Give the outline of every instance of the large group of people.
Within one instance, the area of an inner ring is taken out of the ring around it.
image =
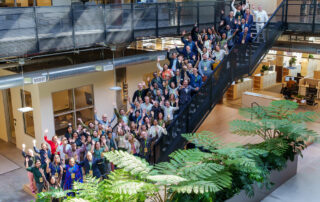
[[[227,17],[222,9],[221,14],[221,21],[217,29],[213,26],[201,31],[196,24],[189,35],[183,30],[181,38],[184,47],[180,50],[176,45],[176,52],[171,52],[168,48],[167,57],[169,64],[161,65],[159,59],[157,64],[158,72],[153,72],[153,78],[147,78],[146,82],[139,83],[138,88],[128,100],[129,111],[118,109],[114,103],[114,115],[110,120],[105,113],[100,119],[95,110],[95,121],[85,124],[80,117],[78,121],[79,125],[75,126],[70,123],[63,137],[54,136],[50,141],[47,137],[48,130],[46,130],[41,148],[37,148],[34,140],[34,148],[26,151],[23,145],[23,153],[30,183],[30,189],[35,193],[52,188],[56,189],[60,187],[66,190],[70,190],[74,181],[83,182],[83,175],[91,175],[97,178],[107,178],[108,173],[116,169],[114,165],[106,160],[102,153],[109,151],[120,150],[128,152],[152,162],[154,156],[153,147],[162,136],[167,134],[166,128],[184,106],[190,102],[192,97],[196,95],[198,91],[220,62],[235,44],[244,44],[253,40],[251,31],[254,21],[247,3],[235,6],[233,0],[232,5],[232,10]],[[254,12],[258,30],[268,20],[268,16],[260,7]]]

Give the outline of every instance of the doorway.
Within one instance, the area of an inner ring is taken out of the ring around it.
[[[16,135],[15,130],[16,120],[13,115],[12,100],[11,93],[10,89],[5,89],[7,90],[3,90],[3,99],[5,115],[6,124],[7,128],[7,132],[8,142],[10,142],[14,144],[16,144]]]

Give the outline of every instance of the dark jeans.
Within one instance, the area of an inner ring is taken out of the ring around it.
[[[44,183],[43,182],[41,183],[37,183],[36,181],[36,185],[38,193],[42,192],[42,191],[44,187]]]

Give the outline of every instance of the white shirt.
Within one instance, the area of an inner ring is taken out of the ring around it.
[[[146,103],[142,103],[141,106],[142,111],[146,110],[146,112],[148,115],[151,110],[153,105],[150,103],[148,103],[148,106]]]
[[[179,107],[175,107],[169,106],[170,107],[162,106],[161,107],[164,112],[164,120],[166,121],[171,120],[169,121],[173,120],[173,113],[179,109]],[[169,119],[168,117],[169,114]]]
[[[167,133],[166,129],[158,125],[156,126],[149,127],[151,128],[148,130],[148,134],[152,136],[152,138],[156,137],[157,133],[158,134],[158,138],[160,138],[162,134],[167,135]],[[156,129],[157,127],[157,131]]]
[[[226,54],[226,51],[224,50],[219,49],[221,50],[218,52],[214,50],[212,53],[213,59],[215,56],[216,59],[214,60],[218,61],[222,61],[222,60]]]
[[[266,11],[264,10],[260,11],[258,10],[254,10],[252,11],[255,16],[256,19],[255,19],[257,23],[265,23],[267,22],[269,18]]]

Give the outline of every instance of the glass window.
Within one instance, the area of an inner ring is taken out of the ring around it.
[[[70,123],[74,126],[78,123],[76,119],[81,118],[85,124],[87,124],[94,121],[94,102],[93,89],[93,85],[87,85],[89,86],[84,86],[72,89],[69,89],[62,91],[52,93],[52,98],[54,115],[55,127],[56,134],[59,136],[64,135],[67,130],[68,124]]]
[[[52,100],[53,104],[54,114],[58,114],[70,111],[74,109],[73,98],[73,96],[72,89],[68,90],[66,90],[53,93],[52,96]]]
[[[77,118],[82,118],[82,120],[87,126],[90,122],[94,123],[94,117],[91,115],[95,112],[93,112],[93,108],[89,108],[87,109],[81,110],[76,112],[76,114]],[[79,124],[81,123],[77,120],[77,124]]]
[[[55,125],[55,127],[56,135],[61,136],[59,135],[64,135],[67,130],[68,126],[69,123],[74,124],[74,113],[66,113],[68,114],[59,115],[54,117]]]
[[[92,86],[82,86],[84,87],[75,88],[74,91],[75,95],[76,109],[78,109],[88,107],[93,105],[93,91]]]
[[[30,135],[30,136],[35,137],[34,124],[33,111],[28,111],[30,112],[24,112],[23,114],[24,130],[25,134]],[[32,107],[32,99],[31,94],[29,91],[25,91],[21,90],[21,93],[22,107]]]

